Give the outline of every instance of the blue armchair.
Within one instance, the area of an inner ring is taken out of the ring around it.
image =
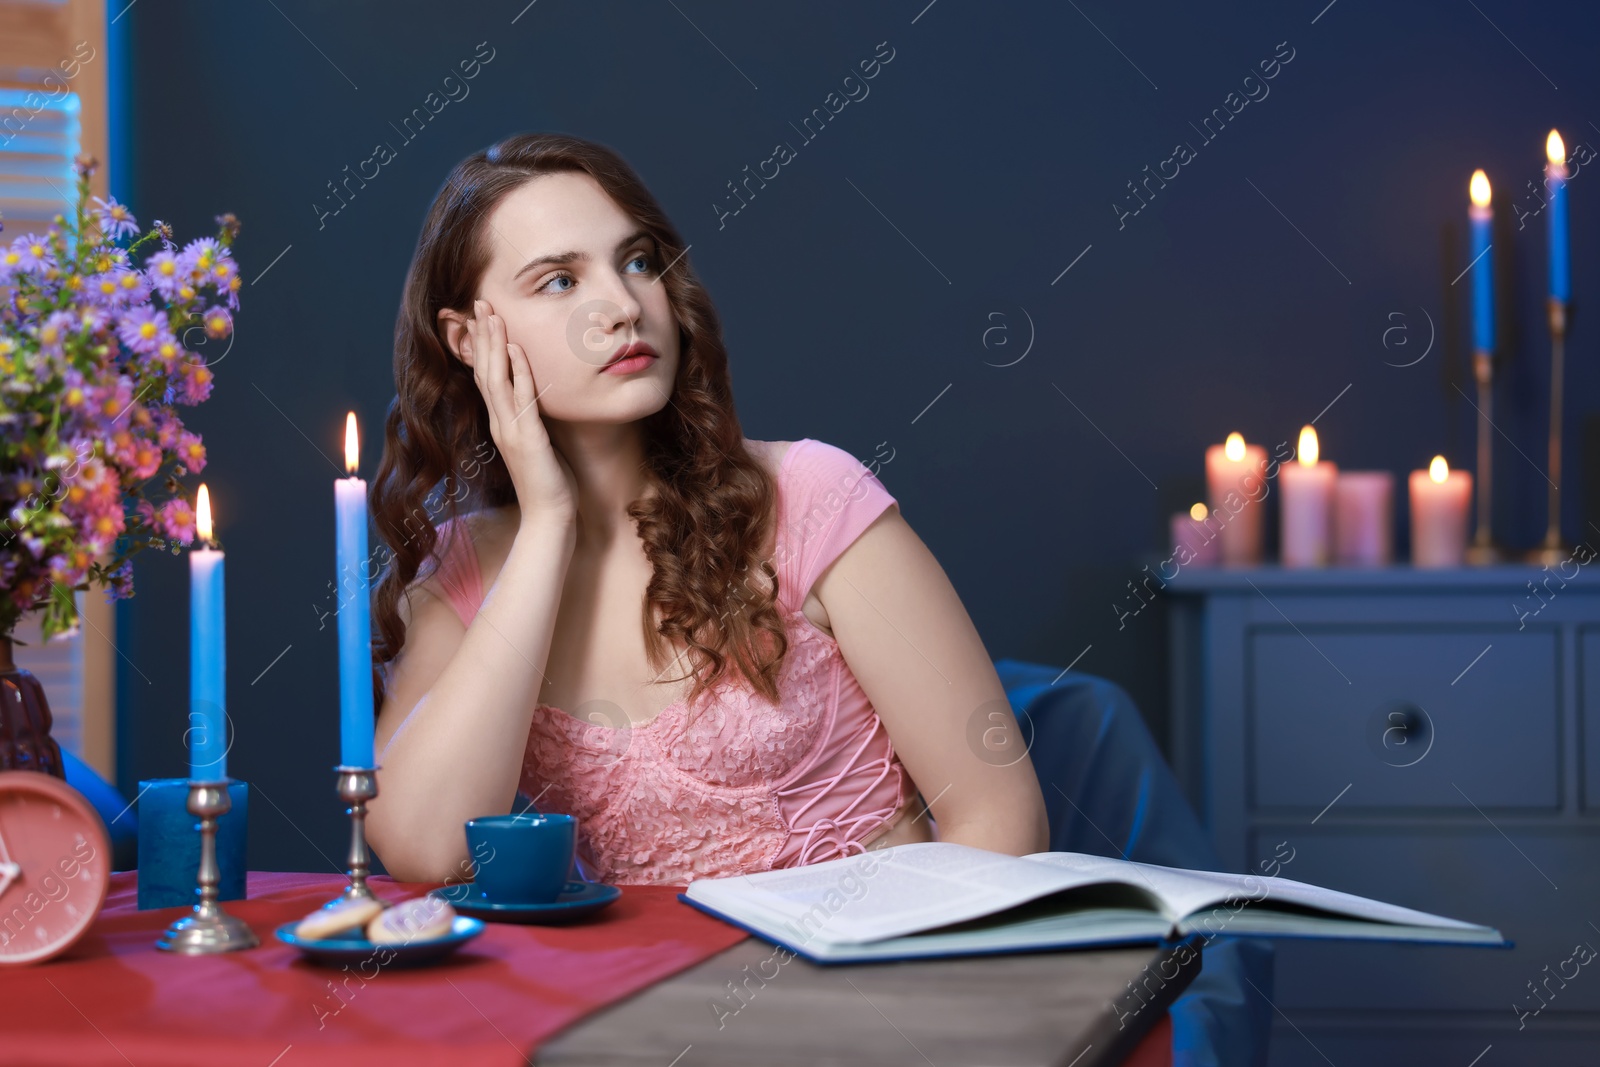
[[[107,828],[112,849],[112,871],[131,870],[137,868],[137,811],[122,794],[96,771],[63,746],[61,752],[67,783],[85,796],[100,815]]]
[[[1223,870],[1208,836],[1126,691],[1104,678],[1003,658],[994,664],[1026,738],[1048,810],[1051,850],[1080,852],[1190,869]],[[1201,973],[1171,1007],[1174,1067],[1257,1067],[1265,1065],[1272,1017],[1273,948],[1269,941],[1218,936],[1203,948]]]

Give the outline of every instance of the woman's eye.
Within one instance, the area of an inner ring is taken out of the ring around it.
[[[638,273],[645,273],[649,271],[650,267],[650,260],[647,254],[641,253],[628,262],[628,266],[632,266],[635,264],[642,264]]]
[[[571,286],[575,284],[575,279],[571,276],[567,274],[559,274],[554,276],[540,287],[541,291],[547,290],[557,292],[562,292],[569,291]],[[560,282],[565,282],[569,284],[560,288],[556,285]]]

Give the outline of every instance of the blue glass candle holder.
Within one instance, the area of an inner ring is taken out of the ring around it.
[[[190,791],[189,778],[141,780],[138,804],[138,910],[195,904],[201,848],[198,819],[187,810]],[[220,876],[218,899],[222,901],[246,899],[246,864],[248,783],[231,779],[227,788],[231,808],[217,819],[216,855]]]

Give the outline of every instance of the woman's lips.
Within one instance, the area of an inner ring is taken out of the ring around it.
[[[641,341],[633,341],[623,346],[606,366],[602,368],[602,373],[621,374],[629,374],[647,367],[659,357],[651,346]]]
[[[641,354],[627,357],[607,365],[602,372],[609,374],[623,375],[635,372],[649,366],[655,362],[658,357],[652,354]]]

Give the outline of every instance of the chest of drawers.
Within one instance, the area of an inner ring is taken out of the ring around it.
[[[1168,583],[1172,693],[1170,751],[1175,769],[1225,861],[1236,870],[1256,870],[1262,857],[1292,855],[1281,875],[1498,927],[1515,948],[1475,949],[1399,944],[1278,942],[1273,1064],[1470,1062],[1492,1044],[1484,1063],[1592,1063],[1600,1049],[1600,966],[1576,963],[1600,944],[1600,568],[1571,562],[1562,569],[1513,566],[1449,571],[1378,570],[1186,569]]]

